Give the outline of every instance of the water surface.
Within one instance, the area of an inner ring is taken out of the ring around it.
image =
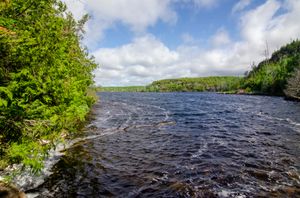
[[[100,93],[100,103],[95,105],[91,123],[86,127],[84,137],[70,148],[67,153],[52,169],[53,173],[44,184],[34,190],[39,193],[41,197],[300,197],[300,103],[286,101],[279,97],[224,95],[208,93]]]

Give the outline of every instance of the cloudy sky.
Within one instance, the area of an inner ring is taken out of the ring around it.
[[[167,78],[221,75],[243,75],[245,71],[249,70],[252,63],[256,64],[266,57],[265,50],[268,43],[270,53],[294,39],[300,38],[300,0],[64,0],[74,15],[78,20],[84,13],[89,13],[91,18],[86,27],[86,37],[83,42],[88,48],[90,52],[100,66],[95,72],[96,85],[109,86],[144,85],[148,84],[154,80]]]

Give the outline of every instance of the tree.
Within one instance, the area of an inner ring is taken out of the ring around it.
[[[277,51],[274,52],[270,58],[268,58],[269,54],[268,45],[266,42],[266,48],[265,53],[266,59],[259,63],[258,66],[252,68],[252,69],[244,79],[242,82],[242,88],[249,90],[250,92],[263,94],[280,95],[284,95],[284,90],[286,86],[288,80],[294,72],[300,65],[300,40],[296,40],[282,47]]]
[[[87,94],[88,89],[93,83],[92,71],[96,68],[93,58],[89,56],[87,50],[81,46],[80,41],[83,35],[83,26],[89,17],[85,15],[81,21],[74,21],[72,14],[66,11],[66,5],[59,0],[11,0],[1,4],[0,21],[0,27],[5,30],[0,32],[0,144],[0,158],[5,159],[11,163],[20,162],[37,170],[42,167],[42,161],[50,148],[60,139],[62,133],[70,134],[76,131],[84,120],[94,99]]]

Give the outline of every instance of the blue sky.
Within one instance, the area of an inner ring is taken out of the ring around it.
[[[189,3],[174,3],[172,6],[173,10],[177,13],[177,19],[176,23],[166,23],[160,20],[157,21],[154,25],[147,27],[147,32],[153,34],[167,46],[172,49],[174,49],[181,44],[183,39],[182,37],[184,34],[188,34],[194,38],[197,38],[201,44],[207,44],[205,41],[220,28],[226,28],[233,38],[238,38],[239,36],[236,24],[238,23],[237,13],[232,13],[232,9],[237,1],[235,0],[227,0],[226,3],[213,5],[200,9],[197,5]],[[135,33],[131,31],[127,26],[121,23],[116,23],[116,25],[106,31],[106,39],[102,40],[98,47],[110,48],[119,46],[130,42],[135,37]],[[251,7],[259,5],[257,1],[253,1]]]
[[[166,78],[189,77],[219,75],[242,75],[245,71],[249,70],[252,63],[257,63],[265,58],[264,50],[267,41],[271,52],[292,40],[300,37],[300,25],[298,21],[300,17],[300,0],[108,0],[64,0],[77,20],[85,13],[89,13],[92,17],[86,26],[86,36],[83,42],[94,56],[100,67],[95,72],[95,81],[97,85],[110,86],[141,85],[149,84],[154,80]]]

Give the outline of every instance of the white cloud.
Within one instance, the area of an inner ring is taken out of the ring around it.
[[[98,84],[107,85],[123,85],[146,84],[158,79],[191,76],[200,76],[232,74],[240,74],[246,68],[240,68],[238,63],[234,67],[228,68],[228,51],[224,49],[214,49],[206,51],[194,46],[187,45],[183,45],[172,51],[152,35],[147,35],[136,39],[132,43],[113,49],[100,49],[94,53],[97,61],[101,63],[101,68],[96,71],[96,80]]]
[[[190,34],[188,33],[183,33],[181,36],[182,42],[185,44],[193,44],[191,45],[196,44],[200,42]]]
[[[85,5],[82,1],[76,0],[63,0],[63,2],[65,2],[67,4],[68,8],[72,13],[76,20],[79,20],[83,15],[87,13],[87,11],[85,9]]]
[[[228,44],[231,42],[230,39],[228,32],[223,28],[221,28],[221,30],[220,28],[212,38],[212,42],[215,47],[216,47]]]
[[[202,48],[198,46],[193,42],[194,38],[186,32],[182,37],[185,42],[176,49],[171,50],[160,41],[152,35],[141,36],[135,39],[130,43],[113,49],[100,49],[94,53],[97,61],[101,63],[102,67],[96,71],[96,80],[98,84],[109,85],[119,85],[146,84],[158,79],[191,76],[228,75],[242,75],[245,71],[249,69],[252,62],[259,63],[264,57],[265,44],[267,40],[271,52],[293,39],[300,38],[300,24],[297,22],[300,17],[300,1],[287,0],[284,4],[278,1],[270,0],[256,8],[246,12],[241,16],[239,25],[241,41],[235,41],[231,40],[228,33],[224,28],[219,29],[211,39],[212,43],[211,47],[207,49]],[[279,8],[286,9],[285,12],[278,13]]]
[[[251,0],[241,0],[233,7],[232,12],[238,12],[243,10],[238,23],[240,40],[232,40],[225,28],[219,28],[211,38],[201,38],[210,40],[211,46],[201,47],[198,42],[199,38],[195,38],[187,32],[182,35],[182,44],[175,49],[170,49],[153,35],[147,33],[147,27],[154,25],[160,20],[169,23],[175,23],[177,15],[171,8],[171,3],[177,2],[186,3],[193,3],[199,6],[208,8],[217,5],[218,0],[121,0],[110,1],[104,0],[87,0],[84,4],[76,0],[65,0],[77,18],[87,11],[92,15],[92,19],[87,26],[89,46],[101,39],[105,30],[112,27],[117,23],[121,23],[129,27],[136,35],[132,42],[115,48],[100,48],[93,53],[97,61],[101,65],[100,69],[95,71],[97,84],[106,85],[135,85],[146,84],[158,79],[191,76],[228,75],[242,75],[244,71],[249,70],[252,62],[257,63],[263,59],[266,41],[268,42],[270,53],[293,39],[300,38],[300,25],[298,21],[300,17],[300,1],[290,0],[281,1],[277,0],[269,0],[254,9],[244,10],[249,4]]]
[[[130,83],[138,82],[142,83],[149,82],[154,79],[162,78],[168,68],[168,67],[178,61],[179,57],[178,53],[167,48],[164,44],[157,40],[153,35],[147,35],[134,39],[132,43],[117,48],[111,49],[105,49],[105,48],[97,50],[94,54],[96,61],[101,63],[101,68],[95,73],[97,76],[96,80],[99,79],[101,83],[110,85],[108,84],[116,85],[121,83],[125,83],[130,80]],[[119,75],[111,76],[106,76],[106,71],[113,72],[119,72]]]
[[[278,25],[279,19],[278,17],[274,17],[275,14],[281,6],[279,2],[275,1],[267,1],[266,3],[260,6],[254,10],[247,13],[242,17],[241,22],[242,31],[241,33],[242,35],[245,39],[254,43],[260,44],[261,42],[265,43],[267,36],[274,27],[273,25]]]
[[[104,36],[104,31],[112,27],[117,23],[121,23],[129,27],[135,34],[143,33],[146,31],[147,27],[155,25],[157,21],[161,20],[166,23],[174,24],[177,20],[177,16],[175,12],[170,8],[171,0],[87,0],[83,3],[77,0],[64,0],[69,8],[73,13],[77,19],[85,13],[89,13],[92,17],[87,26],[86,44],[90,46],[97,46],[94,44],[102,40]]]
[[[252,10],[245,14],[241,19],[241,35],[248,43],[252,45],[253,49],[263,51],[265,48],[265,43],[268,42],[269,43],[270,51],[277,49],[282,45],[286,43],[291,41],[291,39],[295,39],[300,37],[300,25],[298,20],[300,16],[300,1],[287,0],[285,5],[278,2],[280,1],[269,0],[264,4],[258,7],[254,10]],[[287,9],[285,13],[279,15],[277,14],[280,8],[285,8]],[[288,8],[283,6],[288,5]]]
[[[101,21],[108,22],[112,22],[119,21],[125,24],[130,26],[134,31],[144,31],[146,27],[150,26],[155,24],[157,20],[161,19],[165,22],[174,22],[176,19],[176,14],[169,8],[170,0],[116,0],[112,1],[102,0],[88,0],[87,2],[88,8],[92,13],[94,17]]]
[[[215,4],[216,6],[219,1],[220,3],[220,0],[172,0],[173,2],[178,3],[192,4],[197,6],[199,8],[210,8],[215,6]]]
[[[237,3],[236,3],[232,9],[232,13],[234,13],[244,10],[245,8],[251,4],[252,0],[241,0]]]
[[[195,4],[201,7],[210,7],[214,6],[217,2],[219,0],[193,0]]]

